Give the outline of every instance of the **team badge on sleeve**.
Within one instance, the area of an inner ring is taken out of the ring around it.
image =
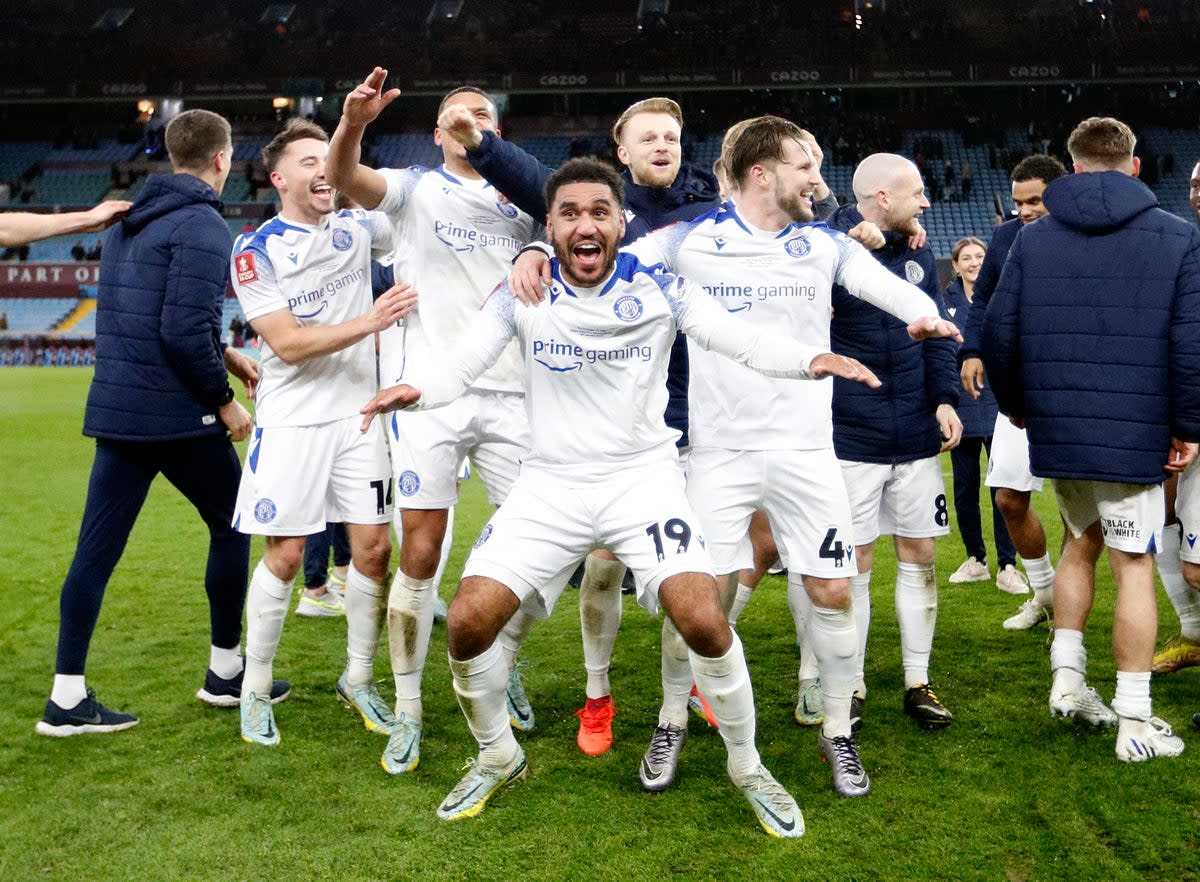
[[[637,297],[630,295],[625,295],[617,300],[614,305],[614,312],[617,318],[626,322],[632,322],[640,318],[643,312],[643,306],[641,301]]]
[[[236,255],[235,260],[236,277],[239,283],[246,283],[258,280],[253,252],[247,251]]]

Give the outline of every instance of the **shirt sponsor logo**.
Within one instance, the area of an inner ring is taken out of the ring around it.
[[[458,252],[472,253],[476,246],[487,248],[495,247],[514,255],[525,243],[512,236],[483,232],[452,221],[434,220],[434,235],[444,244]]]
[[[408,497],[414,496],[420,488],[421,484],[420,478],[414,471],[406,470],[397,479],[397,488],[402,495]]]
[[[632,295],[626,295],[619,298],[614,305],[614,312],[617,318],[626,322],[633,322],[640,318],[643,313],[643,304],[638,298]]]
[[[553,372],[566,372],[582,369],[583,363],[594,364],[607,361],[629,360],[650,361],[653,354],[653,348],[649,345],[631,345],[609,349],[596,349],[586,348],[570,342],[562,342],[551,340],[533,340],[531,355],[535,361]],[[564,366],[554,365],[537,356],[556,356],[575,361]]]
[[[298,318],[311,318],[321,312],[327,305],[324,301],[327,296],[331,296],[339,292],[343,289],[361,282],[366,278],[366,269],[358,268],[315,289],[293,297],[288,297],[288,306]],[[298,311],[296,307],[308,307],[314,304],[319,304],[315,308],[303,313]]]
[[[910,283],[915,285],[921,283],[925,278],[925,273],[921,266],[916,261],[910,260],[906,262],[904,267],[905,277]]]
[[[238,254],[235,258],[235,263],[236,275],[238,282],[243,284],[257,280],[258,276],[256,270],[253,252],[245,252]]]
[[[786,253],[794,258],[802,258],[811,252],[811,244],[807,238],[801,236],[793,238],[787,241],[784,246]]]
[[[353,245],[353,235],[347,230],[338,228],[334,230],[332,236],[332,243],[335,249],[339,251],[347,251],[351,249]]]
[[[754,300],[761,302],[779,299],[800,299],[812,302],[816,299],[817,290],[815,286],[803,284],[767,285],[755,286],[719,283],[714,285],[704,285],[704,290],[711,296],[720,300],[729,312],[743,311],[750,308]]]
[[[255,503],[254,510],[254,516],[257,521],[262,524],[267,524],[274,520],[277,514],[277,508],[274,502],[268,498],[262,498]]]

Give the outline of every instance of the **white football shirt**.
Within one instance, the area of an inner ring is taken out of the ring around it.
[[[431,169],[416,166],[406,169],[380,169],[387,183],[387,192],[378,207],[396,223],[397,245],[406,255],[405,277],[396,279],[412,283],[418,294],[418,306],[403,326],[381,334],[381,378],[384,386],[401,382],[416,364],[445,357],[490,293],[508,276],[514,255],[534,237],[539,224],[506,200],[487,181],[458,178],[442,168]],[[522,390],[522,366],[514,346],[474,383],[475,389],[512,392]]]
[[[612,475],[614,467],[657,459],[675,461],[678,431],[667,427],[663,416],[667,399],[666,374],[670,350],[678,328],[703,347],[776,375],[803,379],[817,351],[731,317],[703,290],[674,275],[652,271],[630,254],[621,253],[611,277],[595,288],[574,288],[562,281],[557,260],[551,262],[554,281],[547,300],[535,308],[518,304],[505,284],[495,291],[447,359],[420,367],[407,381],[423,393],[416,407],[426,409],[447,403],[461,393],[517,339],[525,368],[526,405],[530,418],[532,446],[521,468],[546,469],[584,482]],[[830,385],[790,380],[798,385]]]
[[[858,243],[821,223],[791,224],[778,233],[755,229],[740,216],[731,201],[698,218],[650,233],[625,249],[649,266],[658,265],[699,285],[728,311],[758,329],[771,329],[820,352],[830,352],[831,288],[836,281],[853,294],[910,323],[921,316],[939,316],[935,303],[918,289],[888,272]],[[737,450],[822,449],[832,447],[832,383],[795,383],[766,376],[721,358],[689,342],[689,435],[692,446]]]
[[[393,249],[392,226],[385,214],[357,209],[331,213],[320,225],[310,226],[276,216],[234,242],[231,275],[234,289],[248,322],[281,309],[288,309],[301,327],[336,325],[366,313],[372,307],[371,258],[385,255]],[[264,339],[261,345],[260,377],[255,402],[255,424],[261,428],[316,425],[355,415],[376,389],[375,347],[373,334],[342,350],[289,365],[274,353]]]

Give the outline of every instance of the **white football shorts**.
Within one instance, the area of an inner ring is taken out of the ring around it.
[[[854,544],[859,546],[874,542],[881,534],[910,538],[932,538],[949,534],[949,512],[939,457],[935,456],[893,465],[840,460],[852,514]]]
[[[233,525],[242,533],[289,537],[306,536],[324,529],[327,522],[345,522],[353,524],[381,524],[390,522],[392,515],[391,476],[383,428],[378,419],[372,421],[366,433],[360,433],[361,417],[352,416],[334,422],[298,427],[256,428],[252,436],[240,484]]]
[[[852,522],[846,489],[834,450],[789,450],[739,451],[716,448],[692,448],[688,464],[687,493],[708,539],[708,548],[719,575],[753,567],[752,551],[747,536],[750,517],[756,509],[765,509],[780,552],[790,571],[820,578],[848,578],[854,574]]]
[[[627,468],[600,482],[580,482],[542,470],[523,470],[508,496],[479,535],[464,568],[462,577],[481,576],[494,579],[509,587],[533,615],[549,616],[573,570],[594,548],[607,548],[634,573],[638,602],[651,614],[657,611],[657,590],[664,578],[683,572],[714,574],[700,526],[684,492],[684,476],[675,463],[671,459]]]
[[[1043,488],[1043,479],[1033,475],[1030,469],[1029,447],[1026,431],[1015,427],[1004,414],[997,414],[985,482],[985,486],[1031,492],[1040,492]]]
[[[457,503],[457,487],[463,459],[468,458],[484,482],[490,503],[497,506],[505,500],[520,470],[521,460],[529,451],[530,437],[524,395],[519,393],[469,390],[458,399],[443,407],[427,411],[407,412],[399,411],[385,416],[396,492],[395,503],[399,509],[447,509]]]
[[[1130,484],[1070,479],[1054,479],[1054,490],[1062,517],[1074,536],[1080,537],[1088,527],[1099,521],[1106,547],[1131,553],[1156,552],[1162,548],[1162,532],[1165,518],[1163,489],[1161,485]]]
[[[1182,560],[1195,564],[1200,564],[1200,467],[1195,461],[1179,476],[1176,498],[1176,515],[1181,525],[1181,547],[1180,556]]]

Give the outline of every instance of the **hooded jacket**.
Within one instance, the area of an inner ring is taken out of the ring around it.
[[[905,323],[875,306],[850,295],[842,286],[833,286],[832,348],[835,353],[855,358],[875,372],[883,384],[879,389],[834,377],[833,406],[834,446],[839,459],[875,463],[903,463],[937,455],[943,440],[934,414],[939,404],[957,405],[959,384],[953,340],[914,341],[908,334]],[[937,264],[928,246],[912,250],[904,234],[887,231],[883,247],[871,253],[889,271],[922,289],[945,312],[938,286]],[[846,232],[864,219],[854,204],[839,208],[829,220],[829,227]]]
[[[1020,230],[986,314],[982,338],[984,365],[1002,412],[1026,420],[1032,471],[1037,476],[1141,484],[1162,483],[1172,435],[1184,441],[1200,441],[1200,230],[1157,207],[1157,199],[1143,183],[1118,171],[1073,174],[1053,181],[1043,195],[1050,214]]]
[[[217,412],[229,390],[221,342],[221,309],[227,285],[232,234],[220,214],[221,202],[212,187],[191,174],[151,175],[125,218],[108,233],[102,251],[96,321],[96,367],[85,410],[84,435],[110,440],[159,441],[223,434],[226,430]]]

